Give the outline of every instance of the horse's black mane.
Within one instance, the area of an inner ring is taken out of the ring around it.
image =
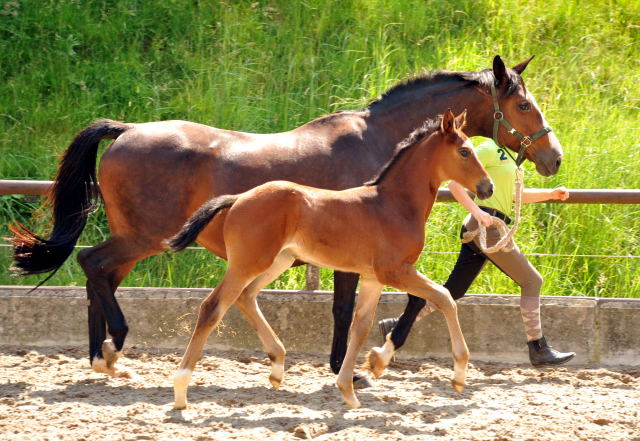
[[[367,109],[372,110],[386,105],[390,102],[394,102],[396,98],[414,90],[447,81],[460,82],[466,82],[471,85],[484,87],[488,89],[493,83],[495,86],[495,79],[492,69],[487,69],[480,71],[461,72],[451,71],[438,71],[431,73],[423,73],[407,79],[393,86],[368,105]],[[519,76],[513,71],[507,68],[507,74],[509,79],[504,96],[508,96],[515,91],[520,83]]]
[[[388,173],[400,160],[407,151],[434,132],[440,127],[442,116],[437,117],[437,118],[426,120],[422,126],[412,132],[409,136],[399,143],[392,158],[384,165],[373,179],[363,184],[365,186],[372,186],[380,184]]]

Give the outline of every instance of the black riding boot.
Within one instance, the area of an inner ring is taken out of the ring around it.
[[[566,363],[575,356],[575,352],[566,352],[566,353],[557,351],[547,344],[545,337],[540,338],[540,339],[528,342],[530,363],[535,367],[543,367],[554,366]]]
[[[387,335],[394,329],[397,324],[399,320],[398,318],[389,318],[378,321],[378,325],[382,338],[382,344],[385,344]]]

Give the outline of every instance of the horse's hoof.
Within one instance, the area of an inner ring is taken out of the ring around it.
[[[106,364],[107,368],[112,369],[117,360],[122,356],[121,352],[117,351],[111,339],[106,339],[103,343],[101,348],[104,360]]]
[[[455,391],[459,393],[462,392],[465,386],[465,384],[457,381],[454,379],[452,380],[451,381],[452,385]]]
[[[126,369],[117,369],[110,365],[103,359],[99,358],[95,358],[92,362],[91,366],[93,371],[97,373],[101,373],[116,378],[127,378],[129,379],[134,378],[134,374]]]
[[[372,386],[372,384],[366,374],[358,372],[354,374],[353,379],[353,385],[354,389],[364,389]]]
[[[365,358],[365,362],[363,367],[371,372],[374,378],[379,378],[382,374],[386,366],[383,359],[382,354],[383,348],[374,347],[366,354]]]

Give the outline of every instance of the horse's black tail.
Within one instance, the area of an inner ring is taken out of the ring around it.
[[[239,197],[238,195],[223,195],[214,198],[202,205],[187,221],[180,231],[175,235],[164,242],[172,251],[181,251],[194,242],[199,234],[220,211],[233,205]]]
[[[13,236],[9,239],[13,242],[14,274],[20,276],[56,271],[70,255],[87,221],[88,215],[95,207],[100,195],[95,173],[97,153],[100,141],[106,138],[114,139],[133,126],[106,119],[99,119],[78,134],[63,155],[54,184],[49,196],[49,201],[52,205],[53,215],[53,229],[48,238],[42,238],[20,224],[10,226]]]

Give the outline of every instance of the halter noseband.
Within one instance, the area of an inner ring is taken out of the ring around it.
[[[516,165],[519,167],[524,161],[524,154],[526,149],[536,140],[552,131],[551,127],[545,126],[537,132],[530,136],[524,136],[515,129],[505,118],[499,106],[497,94],[494,84],[492,82],[491,88],[494,110],[493,140],[498,146],[503,147],[508,152],[510,150],[498,142],[498,133],[499,125],[502,124],[508,132],[516,137],[520,140],[520,149],[515,160]]]

